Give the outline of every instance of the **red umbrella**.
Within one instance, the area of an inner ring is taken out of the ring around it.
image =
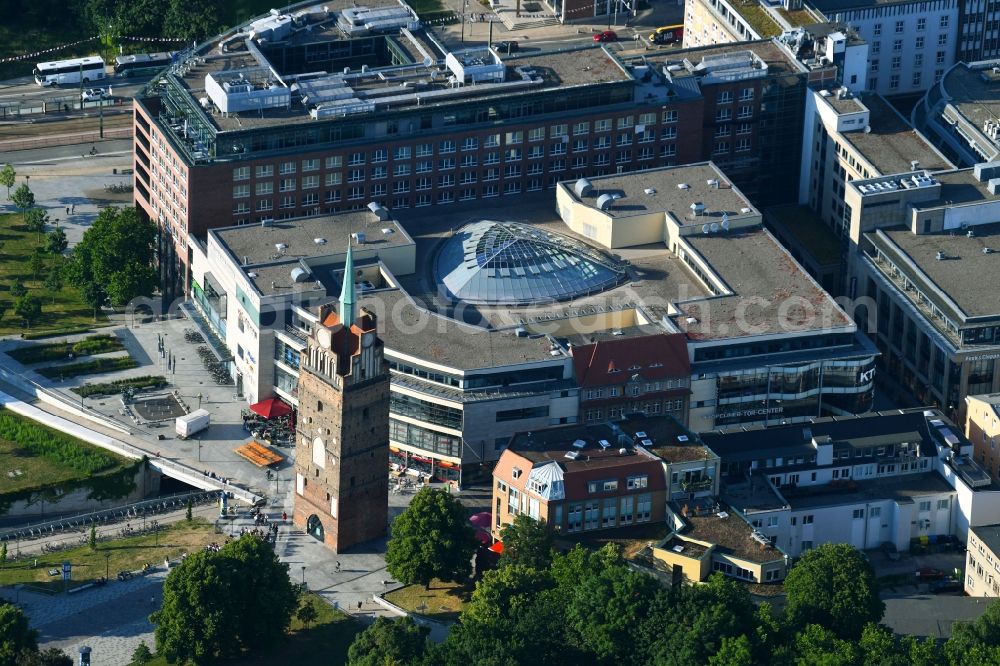
[[[266,419],[271,419],[277,417],[288,415],[293,411],[291,407],[279,399],[273,397],[254,404],[250,406],[250,410]]]
[[[484,511],[472,515],[469,519],[469,521],[473,526],[483,528],[489,528],[492,520],[492,515],[490,512]]]
[[[501,541],[497,541],[487,549],[498,554],[502,554],[503,550],[503,545]]]

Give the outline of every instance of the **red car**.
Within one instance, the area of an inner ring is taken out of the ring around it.
[[[938,569],[927,567],[918,568],[915,573],[916,577],[922,580],[942,580],[946,575],[944,571]]]
[[[609,30],[606,30],[601,32],[594,35],[594,42],[614,42],[618,40],[617,34],[613,31]]]

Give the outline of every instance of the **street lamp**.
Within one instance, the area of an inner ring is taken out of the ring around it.
[[[302,585],[304,588],[305,584],[305,577],[306,565],[302,565],[301,567],[302,577]]]
[[[110,553],[105,552],[106,566],[106,574],[105,579],[108,580],[109,578],[109,569]]]

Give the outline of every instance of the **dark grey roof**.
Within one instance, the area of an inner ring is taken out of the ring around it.
[[[1000,554],[1000,524],[991,524],[993,525],[978,526],[970,528],[974,535],[993,552],[995,556]]]
[[[930,434],[927,419],[920,410],[901,413],[878,413],[859,416],[816,419],[810,423],[743,430],[717,431],[702,434],[702,439],[708,447],[723,459],[734,459],[767,457],[766,452],[782,456],[812,449],[809,443],[813,437],[829,436],[835,446],[839,443],[868,446],[877,441],[888,442],[894,437],[911,436],[918,433],[921,438],[921,456],[933,456],[937,451]],[[941,418],[961,440],[961,431],[935,412],[934,418]]]

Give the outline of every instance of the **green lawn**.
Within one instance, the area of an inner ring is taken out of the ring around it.
[[[218,663],[246,666],[270,666],[276,663],[299,664],[306,666],[321,664],[325,666],[339,666],[346,663],[348,649],[354,638],[364,627],[344,613],[334,609],[311,591],[305,595],[304,602],[312,605],[317,611],[317,619],[307,628],[293,616],[288,638],[265,654],[247,655],[235,660],[225,661]],[[165,666],[169,663],[162,657],[157,657],[150,662],[150,666]]]
[[[748,1],[744,0],[742,3],[738,2],[733,3],[733,7],[763,39],[767,39],[779,35],[782,31],[780,26],[771,17],[760,5],[758,0],[752,0]]]
[[[24,365],[48,361],[58,361],[68,359],[70,354],[74,356],[85,356],[120,351],[124,349],[122,342],[116,337],[109,335],[93,335],[75,343],[63,342],[39,344],[25,344],[5,353]]]
[[[40,424],[4,409],[0,409],[0,496],[30,489],[38,489],[89,478],[95,473],[106,474],[119,471],[128,464],[125,459]],[[46,452],[32,445],[33,440],[55,445]]]
[[[129,356],[109,358],[97,358],[88,361],[59,366],[51,366],[35,369],[38,373],[50,379],[61,378],[69,378],[83,375],[130,369],[138,366],[137,362]]]
[[[422,585],[409,585],[386,594],[385,599],[409,612],[415,613],[439,620],[455,620],[465,608],[471,595],[471,588],[450,582],[446,582],[434,579],[426,591]]]
[[[78,291],[67,282],[60,291],[54,293],[43,286],[45,275],[56,258],[51,255],[45,254],[45,270],[41,271],[37,279],[31,275],[29,260],[39,242],[36,234],[25,230],[20,214],[0,214],[0,299],[10,306],[0,321],[0,335],[20,333],[26,330],[13,310],[14,297],[10,293],[11,284],[19,277],[28,289],[28,294],[40,297],[42,304],[42,316],[30,326],[30,331],[35,332],[93,325],[94,321],[93,311],[83,301]],[[43,234],[40,242],[46,242]],[[0,190],[0,194],[5,194],[5,190]]]
[[[53,553],[42,553],[37,556],[38,565],[34,566],[34,557],[7,563],[0,571],[0,587],[21,583],[60,592],[64,587],[60,576],[49,575],[50,570],[61,569],[62,562],[69,561],[72,565],[72,586],[83,584],[110,573],[111,581],[122,570],[138,570],[147,563],[161,566],[165,558],[177,559],[181,554],[195,552],[211,542],[223,541],[223,537],[216,535],[213,524],[198,516],[189,523],[185,520],[162,527],[158,532],[111,541],[99,542],[96,550],[92,550],[86,545]],[[141,524],[141,519],[132,523],[136,527]],[[9,552],[13,555],[13,547],[8,545]]]

